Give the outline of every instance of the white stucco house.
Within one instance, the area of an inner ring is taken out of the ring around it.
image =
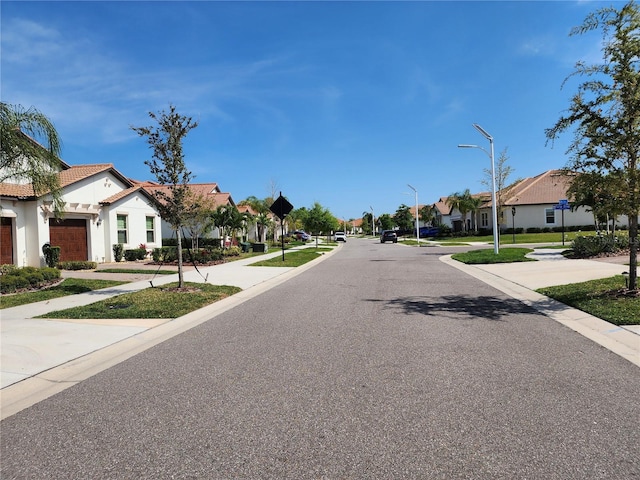
[[[64,204],[62,218],[56,219],[52,211],[50,195],[35,196],[32,184],[6,181],[0,184],[1,225],[0,248],[0,263],[39,267],[45,265],[42,247],[45,243],[61,247],[60,261],[94,261],[100,263],[113,261],[113,244],[122,243],[125,249],[137,248],[143,244],[149,249],[161,246],[161,220],[150,195],[140,185],[136,185],[115,169],[112,164],[99,164],[70,166],[62,161],[59,176]]]
[[[580,207],[574,210],[562,210],[555,208],[562,200],[568,200],[567,193],[572,178],[560,170],[548,170],[536,176],[523,179],[514,186],[504,200],[503,213],[498,215],[499,229],[514,228],[545,228],[586,226],[594,224],[593,214],[585,207]],[[483,203],[476,214],[468,213],[466,218],[467,224],[467,230],[474,230],[476,223],[479,229],[493,229],[491,192],[484,192],[473,195],[482,199]],[[462,216],[458,210],[450,207],[447,203],[447,197],[441,197],[434,205],[437,223],[447,225],[454,231],[462,230]],[[623,225],[628,226],[628,219],[624,216],[617,218],[617,225]]]

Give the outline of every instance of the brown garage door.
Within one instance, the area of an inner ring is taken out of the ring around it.
[[[57,221],[56,219],[50,219],[49,224],[51,246],[57,246],[61,247],[60,254],[60,261],[86,261],[88,258],[87,241],[87,231],[86,220],[82,219],[70,219]]]
[[[13,264],[13,247],[12,224],[11,218],[5,217],[1,217],[0,226],[0,264]]]

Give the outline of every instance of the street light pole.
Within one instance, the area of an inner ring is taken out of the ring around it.
[[[499,254],[499,229],[497,213],[496,194],[496,184],[494,158],[494,148],[493,137],[478,124],[472,124],[475,129],[489,141],[490,145],[490,153],[483,148],[477,145],[473,145],[461,144],[457,146],[460,148],[476,148],[481,150],[487,154],[491,161],[492,191],[492,206],[493,228],[494,250],[495,255]]]
[[[370,208],[372,212],[372,236],[376,237],[375,236],[375,219],[374,210],[372,206],[370,206]]]
[[[416,215],[415,219],[416,233],[416,237],[418,245],[419,245],[420,241],[419,234],[419,222],[418,201],[418,193],[416,189],[412,186],[410,184],[406,184],[415,192],[415,197]]]

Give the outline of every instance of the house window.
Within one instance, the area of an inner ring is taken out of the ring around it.
[[[488,227],[489,223],[488,222],[488,213],[484,212],[482,213],[481,214],[481,226],[484,227]]]
[[[117,215],[117,236],[119,244],[124,244],[128,243],[127,240],[127,215]]]
[[[146,242],[149,243],[155,243],[154,217],[148,217],[150,216],[146,217]]]
[[[548,225],[552,225],[556,223],[555,220],[555,209],[553,208],[548,208],[546,209],[545,210],[545,223]]]

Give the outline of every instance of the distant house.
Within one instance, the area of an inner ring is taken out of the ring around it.
[[[549,170],[534,177],[526,178],[515,185],[512,189],[508,198],[504,199],[504,209],[502,218],[499,218],[499,222],[503,228],[513,227],[518,228],[546,228],[590,225],[594,224],[593,214],[584,207],[580,207],[574,211],[570,210],[561,210],[554,208],[563,200],[568,200],[567,193],[572,177],[559,170]],[[484,220],[488,213],[485,209],[482,214]],[[491,203],[486,206],[490,209]]]
[[[229,193],[223,193],[216,183],[195,183],[193,184],[188,184],[189,189],[197,196],[201,196],[211,202],[211,206],[214,210],[219,206],[229,206],[236,208],[235,203]],[[135,184],[143,188],[148,194],[153,196],[158,191],[162,191],[169,195],[170,193],[170,187],[167,185],[163,185],[150,181],[144,181],[130,180]],[[176,235],[169,224],[163,219],[161,223],[162,238],[171,238]],[[211,238],[220,238],[220,233],[218,228],[214,228],[209,232],[204,236]]]
[[[99,263],[113,261],[112,245],[122,243],[125,249],[137,248],[143,243],[148,249],[161,245],[160,218],[149,194],[140,186],[133,183],[115,169],[112,164],[100,164],[71,166],[61,161],[61,170],[58,174],[64,203],[62,219],[55,219],[50,195],[35,196],[32,184],[4,182],[0,184],[1,248],[0,263],[37,267],[45,265],[42,248],[45,243],[60,247],[60,261],[94,261]]]
[[[502,212],[498,212],[498,222],[501,229],[510,228],[545,228],[582,226],[593,225],[594,221],[593,214],[584,207],[580,207],[574,210],[561,210],[556,208],[560,201],[569,200],[567,193],[572,177],[561,170],[550,170],[533,177],[523,179],[511,188],[503,202]],[[482,200],[482,204],[475,214],[470,212],[466,215],[467,231],[478,229],[492,230],[492,192],[483,192],[472,195]],[[463,222],[462,214],[448,204],[448,197],[440,197],[438,201],[433,204],[436,218],[435,224],[447,225],[454,231],[461,231]],[[618,219],[618,223],[622,225],[628,225],[627,218],[623,216]]]

